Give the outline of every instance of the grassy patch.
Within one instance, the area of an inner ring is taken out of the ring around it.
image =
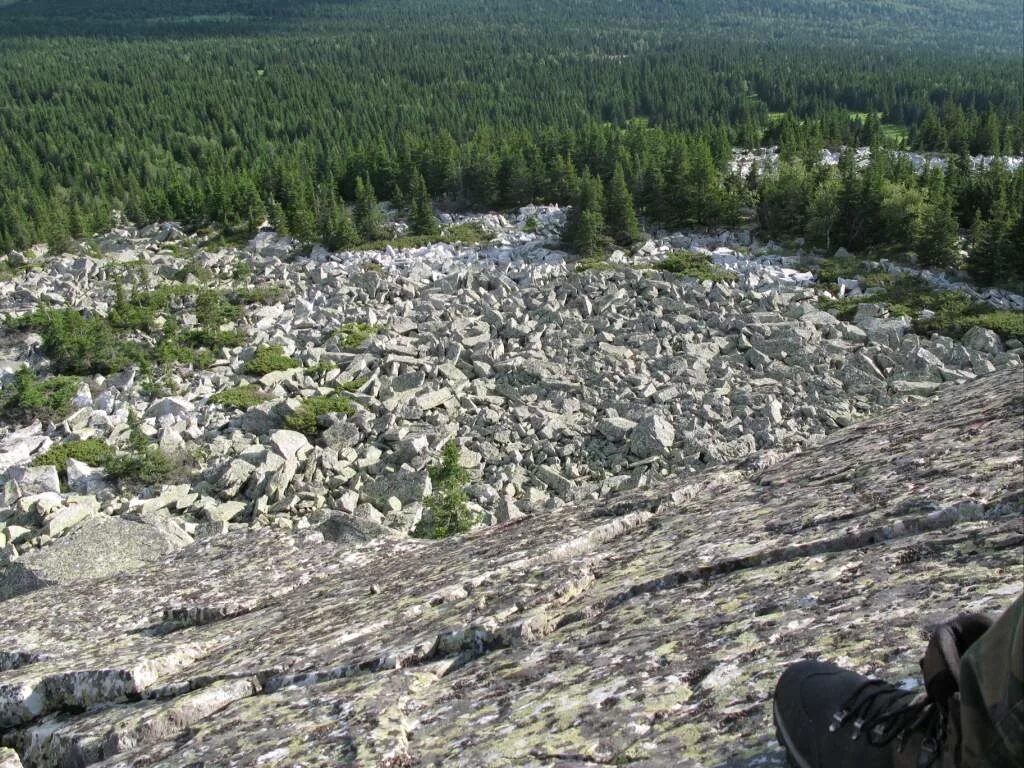
[[[339,342],[340,346],[346,349],[357,349],[369,340],[373,336],[383,330],[382,326],[359,322],[352,322],[344,325],[336,332],[339,338]]]
[[[267,395],[255,385],[243,385],[224,390],[210,397],[208,403],[238,410],[246,410],[268,400]]]
[[[386,240],[369,241],[347,249],[355,252],[376,250],[380,251],[384,250],[389,246],[396,250],[422,248],[432,244],[441,243],[472,245],[490,242],[495,238],[477,222],[466,222],[444,228],[440,235],[409,235]]]
[[[676,251],[669,254],[663,259],[652,266],[656,269],[666,271],[679,276],[711,281],[730,281],[736,279],[734,274],[713,264],[710,257],[704,254],[686,251]]]
[[[320,430],[318,422],[320,416],[332,413],[351,415],[355,412],[355,407],[347,397],[339,391],[331,395],[310,397],[303,400],[296,410],[285,418],[284,423],[286,428],[311,436],[317,434]]]
[[[891,314],[910,316],[913,320],[915,332],[926,335],[935,332],[958,339],[972,327],[979,326],[993,330],[1003,338],[1024,338],[1024,311],[996,310],[984,302],[976,302],[965,294],[953,291],[936,291],[920,278],[908,276],[898,276],[871,296],[859,296],[833,300],[821,300],[820,306],[845,320],[852,320],[860,303],[875,303],[888,305]],[[924,309],[936,313],[932,319],[917,319]]]
[[[299,362],[284,354],[283,348],[278,345],[259,346],[252,358],[244,366],[244,372],[251,375],[262,376],[272,372],[288,370],[299,367]]]
[[[611,271],[623,268],[624,265],[611,263],[602,257],[580,259],[576,264],[574,269],[578,272],[595,271]]]

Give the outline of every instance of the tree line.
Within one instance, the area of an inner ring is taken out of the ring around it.
[[[726,172],[732,145],[780,144],[785,157],[809,161],[822,146],[907,145],[926,150],[993,154],[1024,152],[1018,19],[1008,4],[940,1],[924,11],[906,3],[805,2],[667,3],[650,0],[572,0],[566,4],[448,0],[365,3],[187,0],[172,15],[158,2],[69,0],[56,9],[45,0],[26,0],[0,8],[0,250],[46,241],[55,245],[111,227],[111,211],[123,210],[137,223],[173,218],[194,226],[216,221],[236,231],[251,229],[265,218],[299,237],[325,237],[340,245],[384,231],[357,215],[369,193],[409,209],[419,200],[418,229],[428,228],[423,197],[445,210],[511,208],[531,202],[571,203],[599,179],[606,204],[631,194],[637,215],[672,226],[726,224],[763,194]],[[957,212],[960,227],[974,227],[975,210]],[[618,242],[630,228],[620,220],[608,226]],[[894,25],[904,25],[900,45],[885,42]]]

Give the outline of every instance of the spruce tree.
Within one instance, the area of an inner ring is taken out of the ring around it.
[[[917,249],[922,265],[931,267],[946,268],[955,266],[956,252],[957,221],[953,214],[951,200],[945,193],[931,197],[925,207]]]
[[[579,192],[570,211],[567,216],[565,229],[563,233],[563,241],[575,247],[578,230],[580,229],[584,214],[592,211],[600,222],[599,232],[603,232],[604,228],[603,212],[604,208],[604,195],[603,186],[599,178],[591,174],[589,169],[585,169],[580,184]]]
[[[418,169],[413,171],[410,187],[409,196],[411,209],[410,214],[410,231],[416,235],[437,237],[440,233],[440,228],[438,220],[434,215],[431,201],[424,178]]]
[[[365,179],[361,177],[357,178],[355,191],[356,195],[354,218],[356,227],[361,238],[365,241],[383,240],[386,236],[386,231],[384,218],[379,208],[377,199],[368,175]]]
[[[321,213],[319,225],[319,232],[322,243],[329,250],[335,251],[353,247],[361,241],[351,214],[343,201],[334,197]]]
[[[641,233],[634,206],[632,195],[627,185],[624,172],[621,163],[617,163],[609,187],[605,209],[605,219],[608,233],[616,243],[627,247],[640,239]]]
[[[603,217],[598,210],[585,210],[581,216],[575,234],[573,244],[574,248],[582,259],[596,259],[604,254],[604,239],[603,235],[604,225]]]

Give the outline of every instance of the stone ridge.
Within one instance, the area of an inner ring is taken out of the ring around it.
[[[784,665],[814,655],[891,678],[913,675],[929,626],[958,610],[998,611],[1014,597],[1022,582],[1022,382],[1020,372],[1005,371],[941,391],[936,398],[840,430],[819,446],[764,468],[737,468],[520,519],[437,544],[394,537],[342,548],[314,530],[291,534],[268,530],[230,534],[179,551],[158,563],[101,581],[46,588],[5,603],[0,625],[0,744],[15,750],[24,766],[429,766],[782,766],[770,728],[770,690]],[[0,748],[0,766],[17,765],[19,760]]]

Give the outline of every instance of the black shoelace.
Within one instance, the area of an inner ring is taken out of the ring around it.
[[[830,731],[834,732],[850,723],[854,726],[850,738],[857,739],[863,735],[872,746],[882,747],[900,738],[899,749],[903,748],[907,736],[912,732],[917,731],[923,734],[919,764],[923,767],[933,765],[939,754],[939,746],[945,738],[945,710],[922,693],[903,690],[883,681],[871,679],[860,685],[833,716]]]

